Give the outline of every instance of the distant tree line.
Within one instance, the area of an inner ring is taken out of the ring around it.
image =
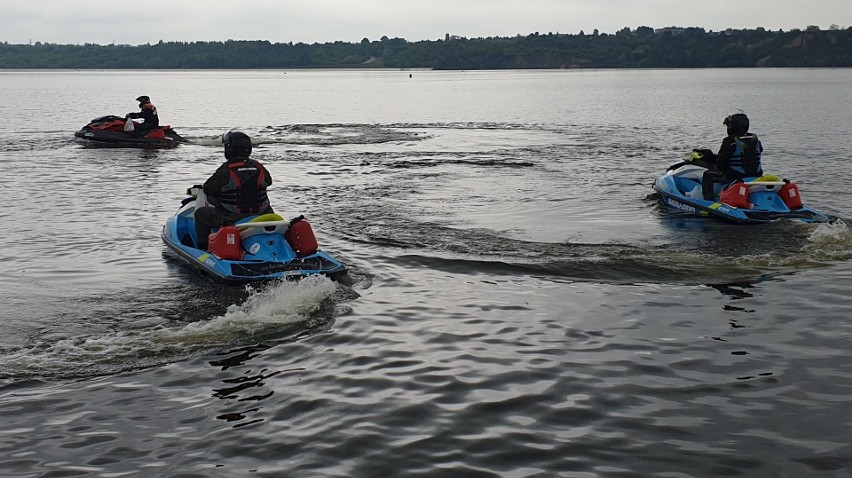
[[[13,69],[262,69],[359,67],[457,69],[578,68],[693,68],[716,67],[852,67],[852,28],[842,29],[833,24],[827,31],[814,26],[804,30],[772,31],[761,28],[744,30],[706,31],[702,28],[667,28],[655,30],[649,27],[625,28],[613,34],[599,33],[560,34],[554,33],[509,37],[467,38],[447,35],[444,39],[409,42],[404,39],[383,37],[374,41],[364,38],[360,43],[271,43],[267,41],[173,42],[139,45],[67,45],[46,43],[24,44],[0,43],[0,68]]]

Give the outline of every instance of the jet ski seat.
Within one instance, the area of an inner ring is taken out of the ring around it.
[[[243,239],[260,234],[271,234],[276,233],[284,235],[289,226],[289,222],[279,215],[274,213],[270,213],[246,218],[239,220],[235,225],[240,231],[240,237]]]

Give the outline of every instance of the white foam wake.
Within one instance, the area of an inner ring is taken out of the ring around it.
[[[53,343],[41,343],[0,356],[0,376],[80,376],[105,374],[160,364],[203,354],[210,351],[244,344],[260,334],[267,335],[311,320],[311,316],[336,290],[337,285],[324,276],[311,276],[295,282],[287,281],[273,283],[261,288],[250,290],[250,295],[244,303],[230,305],[224,315],[175,327],[163,326],[146,330],[121,331],[100,336],[66,338]]]

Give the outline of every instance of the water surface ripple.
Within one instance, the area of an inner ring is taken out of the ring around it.
[[[848,161],[852,71],[788,70],[405,72],[374,71],[0,72],[0,93],[11,110],[32,112],[0,125],[0,160],[9,174],[0,177],[10,207],[1,210],[0,269],[0,476],[312,477],[849,477],[852,473],[849,402],[852,398],[852,275]],[[273,173],[272,202],[284,216],[307,215],[322,246],[348,264],[354,282],[349,287],[320,278],[245,287],[217,286],[168,253],[159,238],[163,223],[179,206],[187,187],[202,182],[223,159],[218,135],[236,125],[254,137],[256,157]],[[749,227],[684,216],[663,207],[649,187],[654,177],[694,147],[716,148],[722,137],[721,119],[734,107],[746,109],[766,148],[766,171],[798,181],[807,204],[845,219],[829,226],[781,222]],[[129,111],[141,92],[153,97],[164,119],[193,143],[164,151],[91,147],[72,140],[73,132],[95,116]],[[79,107],[44,126],[57,103]]]

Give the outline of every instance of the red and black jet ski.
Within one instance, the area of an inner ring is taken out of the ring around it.
[[[174,147],[187,141],[168,125],[153,129],[144,136],[138,136],[132,132],[125,132],[126,118],[113,115],[107,115],[95,119],[75,133],[75,137],[84,140],[90,145],[121,147],[164,148]]]

